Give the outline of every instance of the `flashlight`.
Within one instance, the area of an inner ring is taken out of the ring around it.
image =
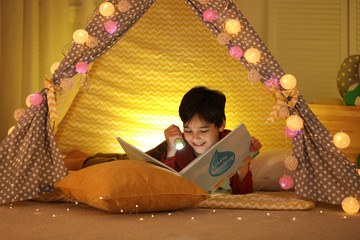
[[[176,149],[179,150],[183,149],[185,146],[185,141],[184,143],[183,139],[179,138],[176,138],[174,142],[175,144]]]

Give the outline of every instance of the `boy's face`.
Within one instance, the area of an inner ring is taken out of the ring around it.
[[[184,124],[184,135],[185,139],[190,145],[194,150],[194,151],[197,156],[203,153],[219,141],[219,132],[223,131],[225,127],[225,120],[221,127],[217,128],[214,124],[201,120],[197,114],[190,121]]]

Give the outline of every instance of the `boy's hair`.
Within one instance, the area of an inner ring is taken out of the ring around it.
[[[221,92],[216,90],[212,90],[207,88],[203,86],[197,86],[188,91],[184,96],[179,107],[179,114],[182,121],[184,123],[191,121],[194,116],[198,115],[200,119],[209,123],[214,123],[215,127],[220,128],[225,118],[225,105],[226,99],[225,95]]]

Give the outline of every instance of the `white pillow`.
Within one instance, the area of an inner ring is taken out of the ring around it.
[[[280,187],[279,180],[285,173],[288,175],[293,176],[293,172],[286,169],[284,163],[284,159],[292,154],[291,148],[290,150],[283,149],[277,149],[273,150],[260,151],[260,154],[250,161],[250,169],[252,173],[253,179],[253,191],[277,191],[284,190]]]

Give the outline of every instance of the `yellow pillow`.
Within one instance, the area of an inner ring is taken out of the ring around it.
[[[91,206],[111,212],[122,212],[126,213],[166,211],[180,209],[192,206],[210,197],[208,194],[197,185],[186,179],[170,171],[155,165],[138,161],[130,160],[119,160],[95,165],[79,170],[68,175],[54,185],[55,187],[63,191],[65,195],[72,197],[79,201],[87,204]]]

